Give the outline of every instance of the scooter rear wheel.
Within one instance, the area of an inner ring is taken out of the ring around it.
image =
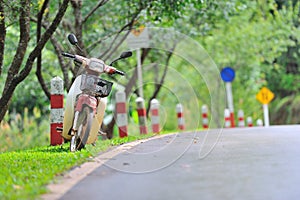
[[[81,112],[79,113],[77,122],[75,123],[79,125],[78,129],[75,135],[73,136],[72,137],[70,143],[70,151],[73,152],[80,150],[85,147],[85,145],[88,139],[92,124],[93,116],[93,109],[87,106],[83,106],[83,108]]]

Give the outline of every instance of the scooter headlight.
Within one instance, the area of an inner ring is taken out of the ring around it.
[[[105,72],[104,71],[104,69],[105,65],[103,61],[96,59],[91,59],[89,65],[89,69],[96,72],[101,73]]]

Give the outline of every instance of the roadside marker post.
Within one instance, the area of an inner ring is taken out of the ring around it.
[[[262,127],[263,125],[263,121],[261,119],[257,119],[256,124],[258,127]]]
[[[64,140],[56,128],[59,127],[63,127],[63,117],[64,113],[63,106],[63,98],[64,100],[63,91],[63,81],[60,77],[56,77],[51,80],[51,84],[50,93],[51,93],[50,100],[51,109],[50,114],[50,119],[51,123],[50,128],[50,144],[51,146],[60,145],[62,144]]]
[[[183,108],[182,104],[178,104],[177,103],[176,108],[178,123],[178,129],[183,130],[185,129],[185,123],[183,113]]]
[[[239,109],[241,110],[238,110],[238,127],[245,127],[244,114],[243,110]]]
[[[268,104],[263,104],[263,108],[264,120],[265,127],[266,127],[270,126],[269,117],[269,113]]]
[[[247,117],[247,126],[249,127],[253,127],[252,117]]]
[[[148,133],[147,126],[146,111],[145,107],[144,100],[142,97],[138,97],[136,100],[137,107],[138,117],[139,124],[140,134],[146,134]]]
[[[207,105],[203,105],[202,108],[202,119],[203,129],[207,129],[208,127],[208,121],[209,123],[208,118],[208,109]]]
[[[151,117],[152,131],[153,133],[157,133],[157,135],[160,131],[160,126],[159,109],[159,101],[156,99],[152,99],[151,102],[150,106],[151,110]]]
[[[116,122],[118,127],[119,135],[120,138],[127,137],[128,135],[128,120],[126,106],[126,95],[124,91],[118,91],[115,96],[116,96]]]
[[[228,108],[230,112],[230,119],[231,127],[235,127],[234,107],[233,103],[232,86],[232,81],[233,81],[235,77],[235,73],[234,69],[233,69],[229,67],[226,67],[221,70],[221,77],[224,82],[225,82],[227,98]]]
[[[264,121],[264,125],[265,127],[269,127],[270,126],[269,119],[269,113],[268,104],[272,101],[275,96],[273,92],[268,89],[267,87],[264,87],[257,93],[256,98],[259,102],[263,104]]]
[[[226,128],[230,128],[231,127],[230,114],[230,110],[229,109],[225,109],[224,112],[225,127]]]

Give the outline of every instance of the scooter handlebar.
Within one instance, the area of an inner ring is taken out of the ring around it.
[[[62,52],[62,55],[66,57],[73,58],[77,57],[76,56],[72,54],[64,52]]]
[[[81,64],[82,64],[82,59],[78,58],[78,56],[76,56],[76,55],[64,52],[62,52],[62,55],[66,57],[74,59],[74,62]]]
[[[125,75],[125,72],[118,70],[116,70],[115,73],[120,75],[123,76]]]
[[[74,62],[81,64],[83,63],[83,59],[84,57],[73,55],[75,54],[71,54],[66,52],[62,52],[62,55],[66,57],[74,59]],[[122,76],[126,75],[125,74],[125,72],[118,70],[114,68],[113,67],[113,71],[111,72],[107,72],[110,74],[118,74]]]

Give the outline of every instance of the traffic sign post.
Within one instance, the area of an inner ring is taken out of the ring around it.
[[[256,99],[263,104],[264,121],[264,126],[267,127],[270,125],[269,120],[269,113],[268,104],[272,101],[275,96],[273,92],[268,89],[267,87],[263,87],[258,93],[257,92]]]
[[[138,85],[138,92],[141,98],[142,97],[143,99],[143,86],[142,71],[141,56],[141,51],[139,47],[136,52],[138,53],[136,53],[137,57],[137,69],[138,83],[139,87]]]
[[[149,46],[149,37],[147,28],[143,26],[141,26],[136,29],[131,30],[131,31],[127,38],[127,42],[129,47],[137,50],[137,66],[138,84],[138,90],[139,96],[143,98],[143,87],[142,72],[141,57],[141,53],[140,49],[143,48],[148,48]]]
[[[226,67],[221,70],[221,77],[224,82],[225,82],[227,98],[229,111],[230,111],[230,119],[231,127],[235,127],[234,112],[233,98],[232,91],[232,86],[231,82],[234,80],[235,76],[235,72],[232,68],[228,67]]]
[[[268,104],[263,104],[263,108],[264,118],[265,127],[268,127],[270,125],[269,120],[269,113]]]

